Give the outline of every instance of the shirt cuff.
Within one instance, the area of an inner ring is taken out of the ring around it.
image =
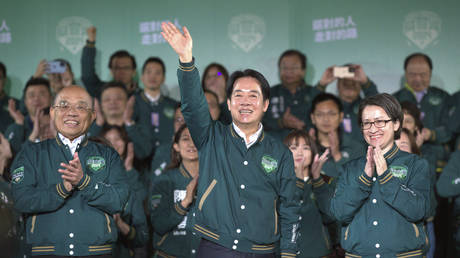
[[[370,187],[372,184],[372,178],[368,176],[367,175],[364,171],[358,178],[358,181],[362,184],[363,184],[368,187]]]
[[[78,190],[82,190],[86,188],[89,184],[91,180],[90,176],[86,174],[85,174],[77,185]]]
[[[176,211],[179,215],[185,216],[189,210],[188,208],[184,208],[181,204],[181,202],[176,202],[174,206]]]
[[[65,187],[64,186],[63,182],[62,182],[58,184],[56,184],[56,190],[59,196],[60,196],[64,199],[65,199],[70,196],[71,192],[67,191]]]
[[[195,69],[195,58],[193,57],[192,61],[187,63],[182,63],[179,59],[179,69],[183,71],[191,71]]]
[[[323,177],[320,176],[318,179],[312,179],[312,182],[313,188],[318,188],[325,184],[326,184],[326,183],[323,178]]]
[[[393,176],[393,174],[387,169],[382,175],[378,176],[379,183],[382,185],[388,182]]]

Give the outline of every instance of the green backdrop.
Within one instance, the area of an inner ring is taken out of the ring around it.
[[[460,82],[459,63],[460,21],[457,17],[460,2],[452,0],[437,1],[425,0],[386,1],[352,0],[347,1],[333,0],[314,1],[310,0],[272,0],[256,1],[241,0],[223,1],[219,0],[185,1],[170,0],[166,1],[120,1],[98,0],[62,1],[53,0],[31,1],[22,0],[2,1],[0,12],[0,60],[7,65],[8,75],[7,92],[16,97],[20,97],[25,83],[34,72],[40,59],[64,58],[70,61],[77,79],[80,78],[80,62],[81,50],[86,37],[86,27],[91,24],[97,27],[97,69],[102,79],[110,79],[107,63],[110,54],[119,49],[126,49],[134,54],[139,68],[148,56],[159,56],[165,61],[167,68],[166,86],[171,96],[178,98],[177,81],[176,77],[177,57],[159,35],[159,22],[169,20],[188,27],[194,39],[194,55],[201,70],[211,62],[221,62],[231,72],[237,69],[253,68],[262,72],[272,85],[278,83],[277,58],[287,48],[297,48],[308,55],[307,83],[315,84],[325,69],[332,64],[356,63],[362,64],[367,75],[376,82],[380,91],[393,92],[399,88],[403,80],[403,60],[411,52],[424,52],[432,57],[434,65],[432,84],[452,93],[459,89]],[[329,91],[335,92],[335,86],[330,86]]]

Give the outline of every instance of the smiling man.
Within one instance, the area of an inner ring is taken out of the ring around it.
[[[227,103],[233,122],[228,126],[216,121],[212,121],[203,91],[200,85],[200,75],[195,67],[192,51],[192,39],[185,26],[183,34],[171,23],[164,23],[162,35],[179,56],[180,64],[177,74],[181,93],[181,107],[183,115],[195,145],[199,152],[200,176],[196,190],[197,199],[192,209],[193,216],[189,224],[202,239],[196,256],[204,258],[211,257],[274,257],[276,243],[280,240],[281,257],[295,257],[297,249],[296,245],[299,217],[299,200],[296,194],[296,177],[294,171],[292,154],[281,142],[265,134],[261,122],[262,118],[268,107],[270,90],[269,84],[261,74],[253,70],[238,71],[231,76],[227,89]],[[177,213],[183,213],[187,210],[178,203]]]
[[[86,132],[96,116],[93,107],[92,99],[84,89],[78,86],[71,86],[63,89],[58,93],[50,112],[50,117],[58,133],[55,138],[30,145],[19,153],[12,166],[12,191],[16,209],[26,215],[26,238],[31,247],[31,255],[43,255],[40,257],[67,256],[78,256],[82,257],[96,255],[103,257],[111,257],[112,245],[117,239],[117,230],[112,215],[120,212],[128,197],[128,188],[125,182],[123,167],[118,155],[112,148],[87,140]]]

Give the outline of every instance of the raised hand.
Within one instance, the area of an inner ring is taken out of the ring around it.
[[[16,109],[16,104],[14,99],[9,99],[8,104],[8,110],[10,115],[14,120],[16,124],[20,125],[24,125],[24,116],[20,111]]]
[[[11,158],[12,158],[12,153],[9,141],[5,138],[3,134],[0,133],[0,160],[7,160]],[[2,172],[1,170],[0,172]]]
[[[79,159],[78,154],[76,151],[73,156],[73,159],[68,163],[70,164],[62,163],[59,165],[65,169],[58,169],[58,170],[62,175],[62,179],[67,182],[70,183],[72,188],[76,186],[81,180],[83,177],[83,172],[80,160]],[[70,191],[67,187],[65,183],[66,190]]]
[[[104,118],[99,102],[100,101],[96,98],[94,98],[94,110],[96,114],[96,119],[95,121],[97,125],[101,127],[103,126],[105,122],[105,118]]]
[[[192,52],[193,44],[192,38],[187,28],[183,25],[183,33],[178,29],[176,27],[173,23],[169,22],[162,22],[162,30],[161,34],[173,49],[177,53],[179,57],[181,62],[186,63],[191,62],[193,58]]]
[[[352,65],[349,67],[354,68],[354,74],[355,74],[353,78],[352,79],[359,82],[360,84],[364,84],[368,82],[368,78],[363,69],[361,65]]]
[[[87,33],[88,41],[93,42],[96,40],[96,27],[92,26],[88,28],[87,29]]]
[[[333,70],[335,66],[331,66],[327,68],[323,74],[319,82],[319,84],[325,88],[327,85],[331,83],[337,79],[333,74]]]
[[[134,123],[132,119],[132,118],[134,111],[135,98],[134,95],[130,97],[127,103],[126,108],[123,114],[123,118],[125,125],[131,125]]]
[[[186,194],[185,198],[181,201],[181,205],[185,208],[186,208],[192,203],[196,192],[196,188],[198,179],[198,177],[194,177],[187,186],[186,189]]]
[[[48,68],[48,64],[46,60],[44,59],[40,61],[33,76],[33,78],[39,78],[43,77],[46,72],[47,68]]]
[[[374,160],[374,150],[372,146],[368,146],[367,154],[366,159],[367,157],[367,162],[366,162],[364,170],[367,176],[369,177],[373,177],[375,165]]]
[[[43,109],[36,109],[34,116],[33,123],[33,129],[31,133],[28,138],[30,140],[28,141],[34,142],[40,135],[40,123],[42,116],[43,118],[44,113]]]
[[[377,173],[378,176],[382,175],[387,169],[387,164],[382,151],[379,145],[377,145],[374,150],[374,160]]]
[[[134,154],[134,146],[132,142],[130,142],[127,144],[127,148],[126,150],[127,154],[125,159],[124,162],[124,166],[126,171],[128,171],[132,170],[133,166]]]
[[[305,123],[303,121],[299,119],[295,116],[291,114],[289,106],[284,113],[282,119],[282,121],[283,127],[288,128],[296,129],[301,130],[305,127]]]
[[[317,154],[315,156],[313,162],[311,166],[311,176],[314,178],[312,179],[317,179],[319,178],[321,174],[320,173],[323,166],[327,160],[328,159],[329,149],[326,149],[326,150],[320,157],[319,154]]]
[[[328,133],[328,138],[332,156],[336,162],[340,160],[342,157],[342,155],[340,151],[340,144],[339,137],[337,131],[336,132],[335,130]]]

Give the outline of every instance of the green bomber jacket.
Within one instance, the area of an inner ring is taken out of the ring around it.
[[[129,189],[126,183],[126,174],[118,154],[110,147],[90,141],[85,137],[77,148],[77,152],[84,172],[83,178],[71,192],[66,191],[59,171],[61,161],[67,163],[73,158],[69,148],[56,135],[56,138],[29,145],[18,154],[11,167],[12,183],[12,191],[15,208],[26,216],[26,240],[32,247],[32,255],[83,256],[111,253],[113,245],[117,241],[118,230],[111,215],[121,212],[129,196]]]
[[[182,207],[180,203],[186,196],[186,188],[192,179],[192,177],[183,165],[181,164],[179,168],[171,169],[167,170],[162,174],[154,179],[151,195],[150,215],[154,232],[153,239],[153,245],[155,249],[160,251],[165,254],[179,258],[191,258],[195,256],[200,240],[198,236],[187,229],[186,227],[189,222],[189,208]]]
[[[341,245],[349,253],[350,257],[360,256],[365,257],[393,257],[410,252],[415,257],[421,257],[424,248],[429,244],[424,227],[424,221],[429,215],[431,187],[429,167],[427,161],[414,154],[403,152],[393,142],[393,147],[384,156],[388,168],[382,175],[369,177],[365,174],[364,169],[366,162],[366,156],[351,161],[345,165],[345,170],[341,175],[338,181],[335,193],[331,201],[330,212],[341,224],[342,229],[341,236]]]
[[[200,177],[197,188],[197,203],[192,209],[192,223],[188,223],[198,235],[206,239],[233,250],[250,253],[275,253],[275,243],[280,240],[281,257],[295,257],[297,250],[296,242],[299,225],[299,210],[300,206],[299,197],[296,193],[296,180],[292,155],[290,151],[278,140],[262,132],[255,144],[247,148],[244,140],[236,133],[232,124],[224,125],[217,121],[212,121],[204,94],[200,84],[199,72],[195,67],[194,62],[188,63],[181,63],[177,72],[181,95],[181,109],[193,140],[199,152],[200,172]]]

